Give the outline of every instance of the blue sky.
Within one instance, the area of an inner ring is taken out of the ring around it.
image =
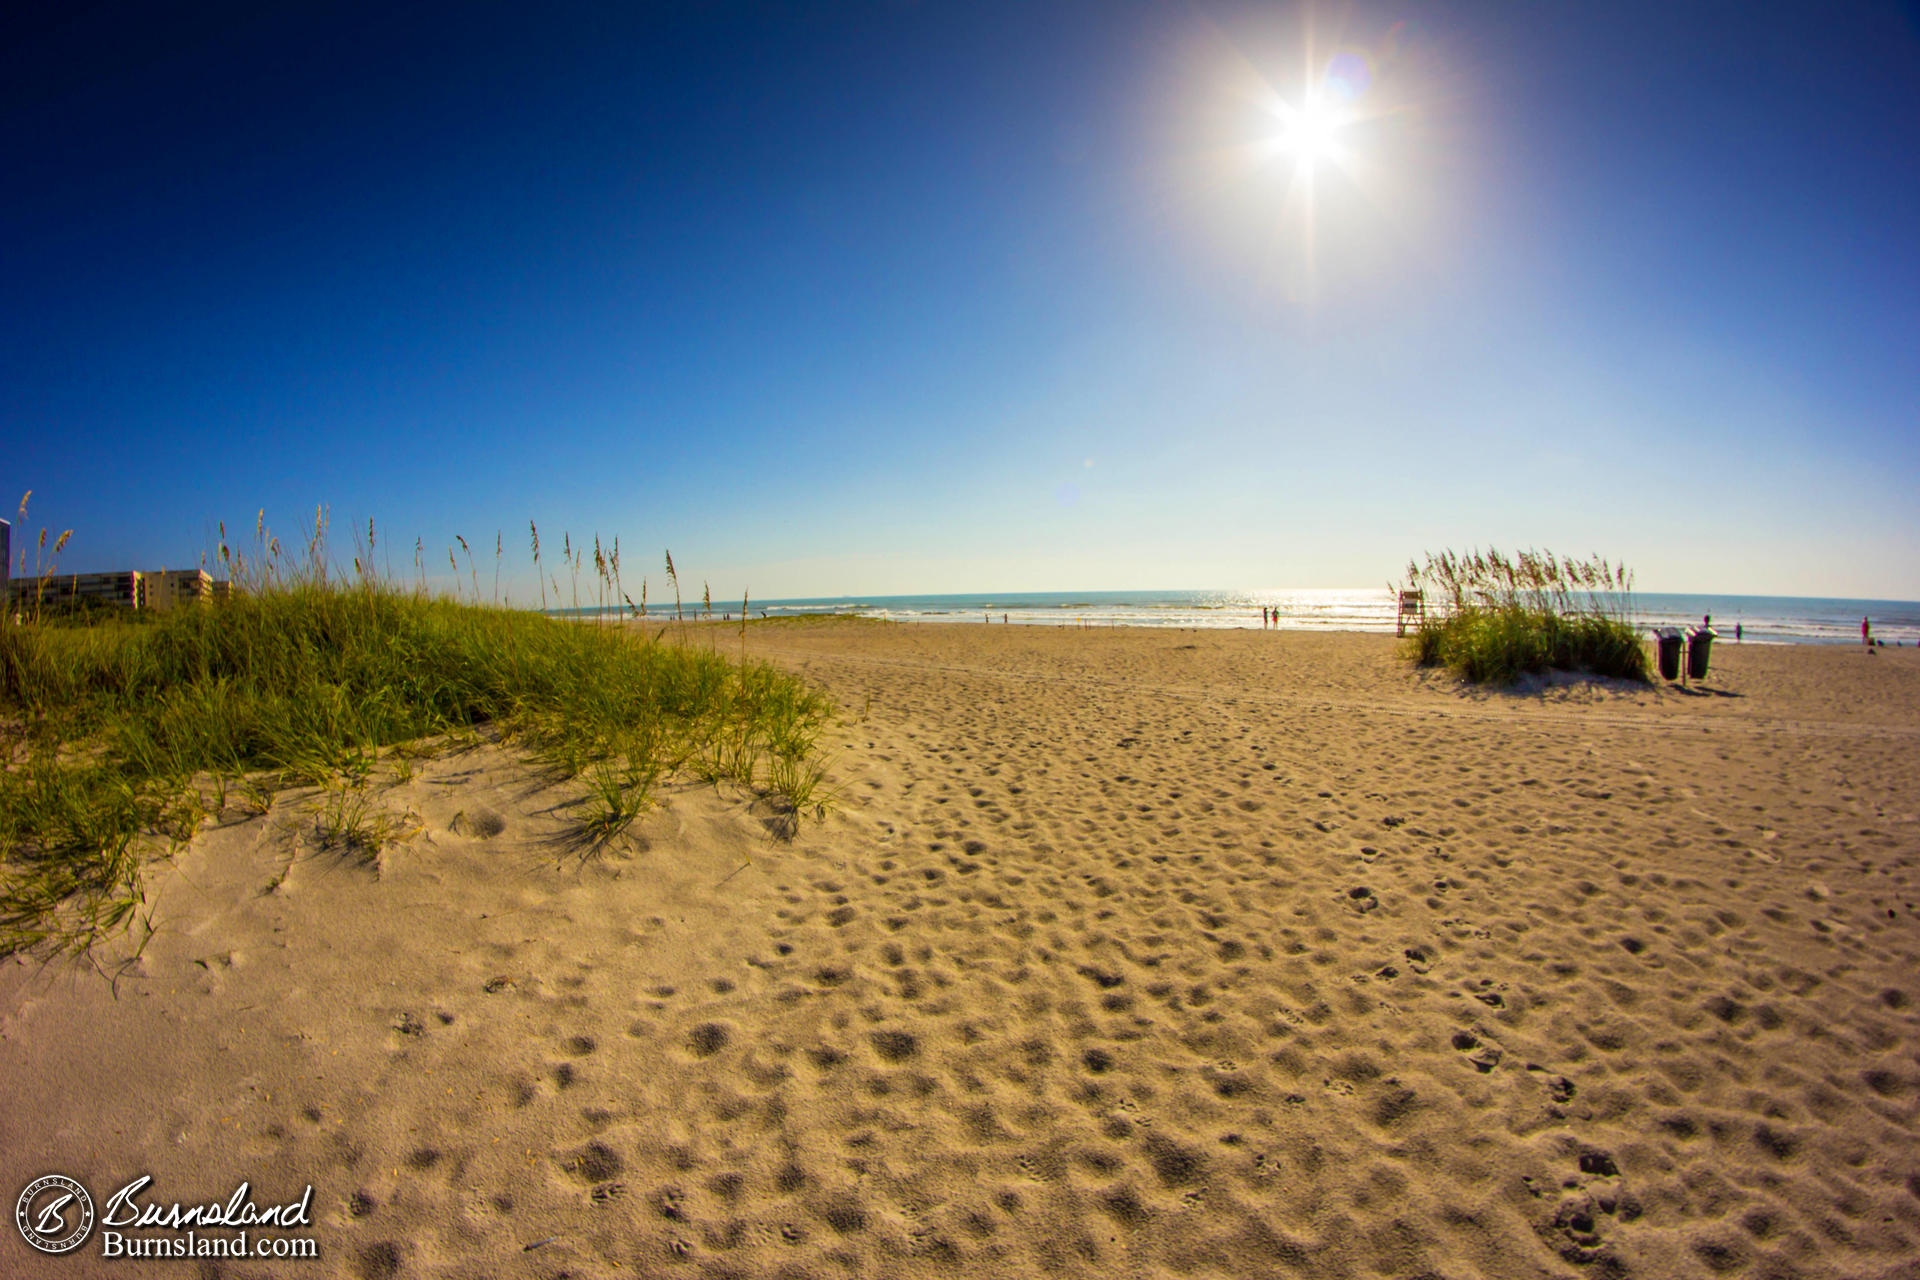
[[[1490,544],[1600,553],[1634,566],[1643,590],[1920,598],[1920,18],[1898,5],[996,3],[55,5],[15,26],[0,63],[0,510],[33,489],[24,535],[73,528],[63,569],[195,564],[221,521],[250,539],[257,510],[290,543],[324,503],[343,559],[371,517],[396,574],[411,579],[416,538],[440,572],[457,533],[477,547],[488,592],[496,531],[517,602],[533,595],[527,536],[621,539],[625,574],[659,588],[661,549],[718,596],[1380,584],[1422,551]],[[1311,168],[1272,144],[1309,93],[1345,114]]]

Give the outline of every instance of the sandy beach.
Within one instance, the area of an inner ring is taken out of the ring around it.
[[[225,1202],[243,1180],[261,1205],[311,1198],[309,1236],[318,1260],[104,1260],[98,1237],[66,1258],[37,1255],[10,1226],[0,1247],[4,1276],[695,1276],[1912,1277],[1920,1274],[1920,650],[1718,645],[1710,680],[1687,691],[1569,680],[1495,694],[1412,668],[1379,636],[798,622],[749,628],[744,646],[832,695],[835,809],[782,842],[777,814],[737,789],[678,783],[625,851],[584,858],[564,842],[564,803],[581,791],[489,739],[382,770],[378,802],[408,835],[367,866],[317,849],[310,792],[283,793],[265,813],[240,798],[147,882],[151,924],[81,962],[18,957],[0,966],[0,1194],[62,1172],[104,1199],[144,1174],[152,1204]],[[738,629],[714,627],[692,641],[739,650]]]

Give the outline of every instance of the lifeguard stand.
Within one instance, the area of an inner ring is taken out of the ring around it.
[[[1416,626],[1424,619],[1424,592],[1419,590],[1400,589],[1397,593],[1398,599],[1396,626],[1396,635],[1404,637],[1407,631],[1409,619],[1413,620]]]

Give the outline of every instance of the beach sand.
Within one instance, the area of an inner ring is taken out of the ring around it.
[[[104,1262],[97,1233],[77,1257],[42,1258],[6,1227],[0,1273],[9,1276],[717,1276],[1910,1277],[1920,1274],[1920,651],[1718,645],[1711,679],[1688,692],[1575,681],[1493,694],[1408,668],[1379,636],[846,623],[754,625],[745,644],[831,692],[838,808],[783,843],[769,806],[728,788],[677,786],[626,852],[584,858],[564,842],[566,785],[490,741],[382,772],[378,803],[411,834],[368,865],[317,849],[310,795],[286,794],[264,815],[240,800],[149,879],[150,941],[135,933],[85,962],[0,964],[0,1196],[57,1171],[106,1196],[146,1173],[149,1203],[225,1201],[243,1179],[259,1205],[312,1196],[316,1262]],[[738,630],[714,627],[693,641],[738,648]]]

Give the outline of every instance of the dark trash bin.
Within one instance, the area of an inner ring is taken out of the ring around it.
[[[1683,641],[1682,633],[1676,628],[1654,629],[1658,669],[1661,677],[1669,681],[1680,680],[1680,660]]]
[[[1691,679],[1704,679],[1708,672],[1711,645],[1718,633],[1710,627],[1692,628],[1687,635],[1687,656],[1688,674]]]

